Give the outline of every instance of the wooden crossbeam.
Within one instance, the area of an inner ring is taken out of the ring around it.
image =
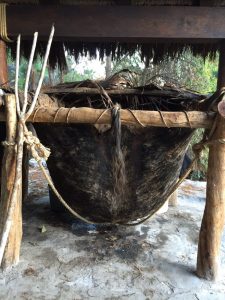
[[[211,128],[215,115],[214,113],[207,114],[207,113],[197,111],[181,112],[162,112],[154,111],[132,110],[121,109],[120,112],[121,120],[122,124],[141,126],[142,123],[144,126],[167,127],[181,127],[204,128]],[[36,123],[70,123],[77,124],[75,123],[90,124],[111,124],[111,110],[97,109],[84,107],[78,108],[55,108],[39,107],[34,113],[28,120],[28,121]],[[0,121],[5,121],[5,117],[4,113],[0,111]]]
[[[121,41],[128,42],[149,41],[149,39],[157,39],[160,41],[163,39],[189,39],[202,44],[202,39],[216,40],[225,38],[225,7],[170,7],[156,6],[152,7],[148,6],[83,6],[49,5],[9,5],[7,8],[7,18],[8,32],[11,37],[15,37],[20,33],[26,38],[32,38],[34,31],[38,31],[41,39],[47,39],[52,23],[54,23],[56,28],[55,40],[75,40],[102,41]]]

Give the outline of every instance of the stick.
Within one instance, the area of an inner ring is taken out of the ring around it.
[[[27,72],[26,77],[24,91],[24,101],[22,110],[22,114],[24,115],[26,111],[28,100],[28,91],[30,76],[32,68],[32,67],[34,56],[35,51],[37,42],[38,34],[36,31],[34,34],[34,38],[33,40],[31,52],[29,60]]]
[[[16,100],[17,110],[17,114],[19,115],[21,111],[19,97],[18,85],[19,73],[20,56],[20,48],[21,36],[19,35],[17,39],[17,44],[16,61],[16,65],[15,82],[15,92]]]
[[[54,26],[52,26],[51,32],[49,38],[46,51],[42,68],[40,77],[37,88],[35,92],[35,94],[31,105],[27,113],[26,112],[25,120],[27,120],[32,113],[34,109],[40,92],[44,77],[47,64],[49,55],[52,42],[55,30]]]

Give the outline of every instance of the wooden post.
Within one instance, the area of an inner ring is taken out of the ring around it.
[[[2,40],[0,38],[0,88],[1,86],[3,87],[8,85],[8,71],[7,58],[7,54],[6,43]],[[23,186],[23,200],[25,200],[27,196],[28,192],[28,173],[29,165],[28,156],[28,152],[25,148],[23,163],[23,182],[25,183]],[[1,168],[2,161],[3,155],[3,149],[0,145],[0,170]],[[4,130],[4,126],[0,123],[0,130],[2,131]],[[0,172],[0,187],[1,185],[1,170]],[[0,195],[1,193],[1,186],[0,188]]]
[[[22,200],[23,202],[27,200],[28,193],[29,177],[29,152],[26,145],[24,145],[23,156],[22,176]]]
[[[14,183],[16,167],[16,149],[14,144],[16,140],[17,130],[17,125],[16,102],[14,96],[10,95],[5,97],[6,121],[6,140],[8,144],[5,148],[3,159],[2,170],[1,195],[0,208],[0,232],[1,234],[5,223],[11,196]],[[20,187],[20,188],[17,192],[17,203],[13,215],[13,222],[11,227],[7,244],[5,250],[2,265],[3,268],[16,264],[19,260],[20,247],[22,235],[22,214],[21,209],[22,187],[22,181]]]
[[[174,191],[174,194],[173,192],[169,198],[168,197],[169,205],[175,207],[178,205],[178,191],[176,191],[178,190]]]
[[[221,143],[217,143],[210,146],[209,153],[207,183],[207,191],[206,204],[199,237],[197,268],[197,272],[198,276],[209,280],[214,280],[219,276],[220,256],[220,251],[221,239],[225,218],[225,145]],[[221,45],[219,65],[218,84],[218,89],[225,87],[225,40]],[[216,129],[213,135],[212,139],[225,139],[225,120],[219,115]]]
[[[8,73],[7,58],[6,43],[0,39],[0,86],[5,85],[8,83]]]
[[[6,43],[2,40],[0,38],[0,88],[4,86],[8,81],[8,73],[7,60]],[[2,146],[0,144],[0,194],[1,192],[1,168],[3,156],[4,151]],[[1,144],[1,139],[4,135],[4,133],[5,129],[3,124],[0,124],[0,142]]]

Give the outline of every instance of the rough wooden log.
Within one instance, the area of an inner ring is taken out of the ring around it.
[[[0,38],[0,88],[4,86],[5,86],[8,81],[8,75],[7,58],[6,43],[2,40]],[[1,168],[3,156],[4,151],[2,146],[0,144],[0,195],[1,193]],[[4,124],[0,124],[0,143],[2,138],[4,139],[5,131],[5,129]],[[2,106],[3,102],[3,100],[1,96],[0,97],[0,107]]]
[[[200,95],[197,95],[193,93],[180,90],[156,90],[158,89],[152,90],[147,90],[149,89],[143,87],[143,89],[141,88],[137,88],[115,89],[110,89],[105,91],[110,95],[141,95],[161,97],[174,98],[178,98],[180,97],[189,99],[193,100],[194,98],[199,99]],[[42,93],[51,94],[65,94],[70,93],[80,95],[99,95],[101,94],[101,90],[97,88],[83,87],[68,87],[58,86],[60,87],[56,87],[44,88],[42,89]]]
[[[225,219],[225,145],[221,143],[219,144],[211,144],[209,151],[208,169],[207,182],[207,196],[205,209],[200,232],[198,249],[197,270],[198,276],[209,280],[216,280],[219,274],[220,258],[220,249],[222,233]],[[218,88],[225,88],[225,42],[224,41],[221,48],[219,65]],[[224,117],[218,116],[217,126],[212,138],[215,139],[225,139],[225,122]]]
[[[7,60],[6,43],[0,39],[0,87],[7,84],[8,82],[8,73]]]
[[[180,112],[163,112],[153,111],[133,110],[133,111],[121,109],[120,115],[122,124],[133,125],[141,126],[142,123],[145,126],[168,127],[182,127],[203,128],[210,128],[215,117],[215,113],[206,113],[198,111]],[[75,108],[62,108],[58,109],[54,108],[39,107],[29,118],[27,121],[37,123],[72,123],[107,124],[111,123],[111,110],[85,108],[87,107]],[[5,117],[3,112],[0,112],[0,121],[4,121]]]
[[[11,196],[14,183],[16,167],[16,151],[14,143],[15,143],[17,131],[17,123],[16,106],[15,97],[12,95],[5,97],[6,121],[6,141],[10,144],[5,146],[2,169],[1,195],[0,210],[0,232],[2,233],[8,211]],[[21,206],[22,184],[17,192],[17,203],[13,215],[13,222],[10,231],[8,241],[6,246],[2,263],[3,268],[10,266],[17,263],[19,259],[20,247],[22,235],[22,221]]]

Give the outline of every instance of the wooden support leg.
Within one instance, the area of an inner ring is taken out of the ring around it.
[[[6,43],[0,39],[0,88],[5,85],[8,81],[8,75],[7,58]],[[4,124],[0,124],[0,142],[1,142],[5,132],[5,128]],[[3,153],[4,151],[2,146],[0,144],[0,170],[2,165]],[[1,170],[0,172],[0,187],[1,185]],[[1,187],[0,189],[0,194],[1,192]],[[5,140],[5,137],[4,138]]]
[[[16,152],[15,145],[13,146],[15,142],[17,132],[16,131],[17,128],[16,123],[16,104],[14,96],[7,96],[5,99],[5,105],[7,121],[6,124],[6,139],[9,145],[5,147],[2,169],[1,195],[0,208],[0,233],[2,233],[3,229],[5,223],[11,196],[12,191],[14,183],[16,167]],[[17,201],[16,206],[14,210],[12,221],[12,225],[10,231],[8,241],[5,250],[2,265],[3,268],[16,264],[19,260],[20,247],[22,235],[22,215],[21,208],[22,186],[21,182],[20,188],[17,192]]]
[[[5,85],[8,83],[8,75],[7,58],[6,43],[0,39],[0,86]]]
[[[220,260],[219,256],[220,252],[221,239],[225,218],[225,144],[217,143],[210,146],[209,153],[208,167],[207,184],[207,196],[205,209],[200,232],[198,249],[197,270],[198,276],[209,280],[214,280],[218,277]],[[221,47],[219,69],[218,88],[225,87],[225,41]],[[225,120],[219,116],[216,129],[212,138],[213,139],[225,139]]]
[[[23,156],[22,176],[22,183],[23,181],[22,190],[22,202],[26,201],[28,195],[28,191],[29,175],[29,152],[26,146],[27,145],[24,145]]]

